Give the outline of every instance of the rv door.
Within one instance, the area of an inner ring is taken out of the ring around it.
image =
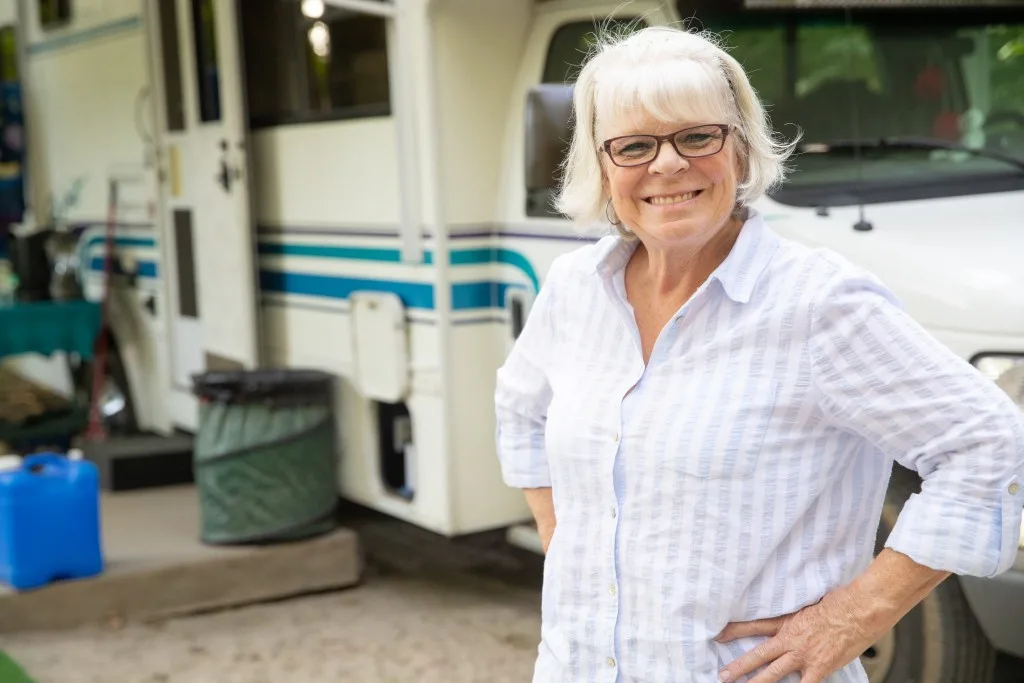
[[[238,4],[232,0],[145,0],[157,126],[157,154],[160,166],[163,279],[166,284],[172,385],[179,391],[191,386],[191,375],[206,370],[254,368],[259,365],[255,240],[250,204],[247,138],[248,120],[242,82],[243,68],[237,18]]]

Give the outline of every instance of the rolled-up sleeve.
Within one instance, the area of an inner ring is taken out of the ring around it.
[[[503,479],[507,486],[518,488],[550,488],[551,483],[545,444],[545,430],[547,409],[551,399],[551,390],[548,374],[555,338],[553,322],[560,261],[556,259],[532,306],[523,328],[504,364],[498,369],[495,395],[497,452],[500,460]]]
[[[957,574],[991,577],[1011,567],[1017,554],[1024,497],[1024,415],[1008,396],[972,366],[949,350],[903,311],[893,296],[871,276],[841,274],[818,296],[812,317],[810,341],[813,386],[817,389],[823,409],[839,427],[853,431],[922,477],[922,489],[906,503],[885,545],[924,565]]]

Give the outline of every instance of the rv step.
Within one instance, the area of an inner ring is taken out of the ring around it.
[[[95,463],[99,469],[102,490],[119,491],[193,483],[192,465],[193,441],[191,435],[177,434],[166,436],[144,434],[135,436],[114,437],[104,441],[91,442],[86,441],[78,445],[85,458]]]

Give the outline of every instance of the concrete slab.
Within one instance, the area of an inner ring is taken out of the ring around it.
[[[127,492],[102,494],[103,543],[108,570],[96,578],[56,583],[38,590],[17,593],[0,587],[0,633],[70,628],[108,620],[148,621],[208,610],[230,607],[350,586],[359,582],[362,563],[356,532],[343,528],[317,538],[290,543],[253,547],[210,547],[199,542],[200,515],[196,491],[191,485]]]

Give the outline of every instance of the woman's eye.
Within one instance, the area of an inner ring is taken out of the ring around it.
[[[713,137],[712,135],[704,133],[692,133],[694,134],[689,134],[683,137],[682,144],[688,147],[699,147],[707,145],[712,141]]]
[[[636,141],[634,142],[627,143],[617,149],[617,153],[622,155],[631,157],[642,156],[650,152],[651,148],[651,143],[644,141]]]

